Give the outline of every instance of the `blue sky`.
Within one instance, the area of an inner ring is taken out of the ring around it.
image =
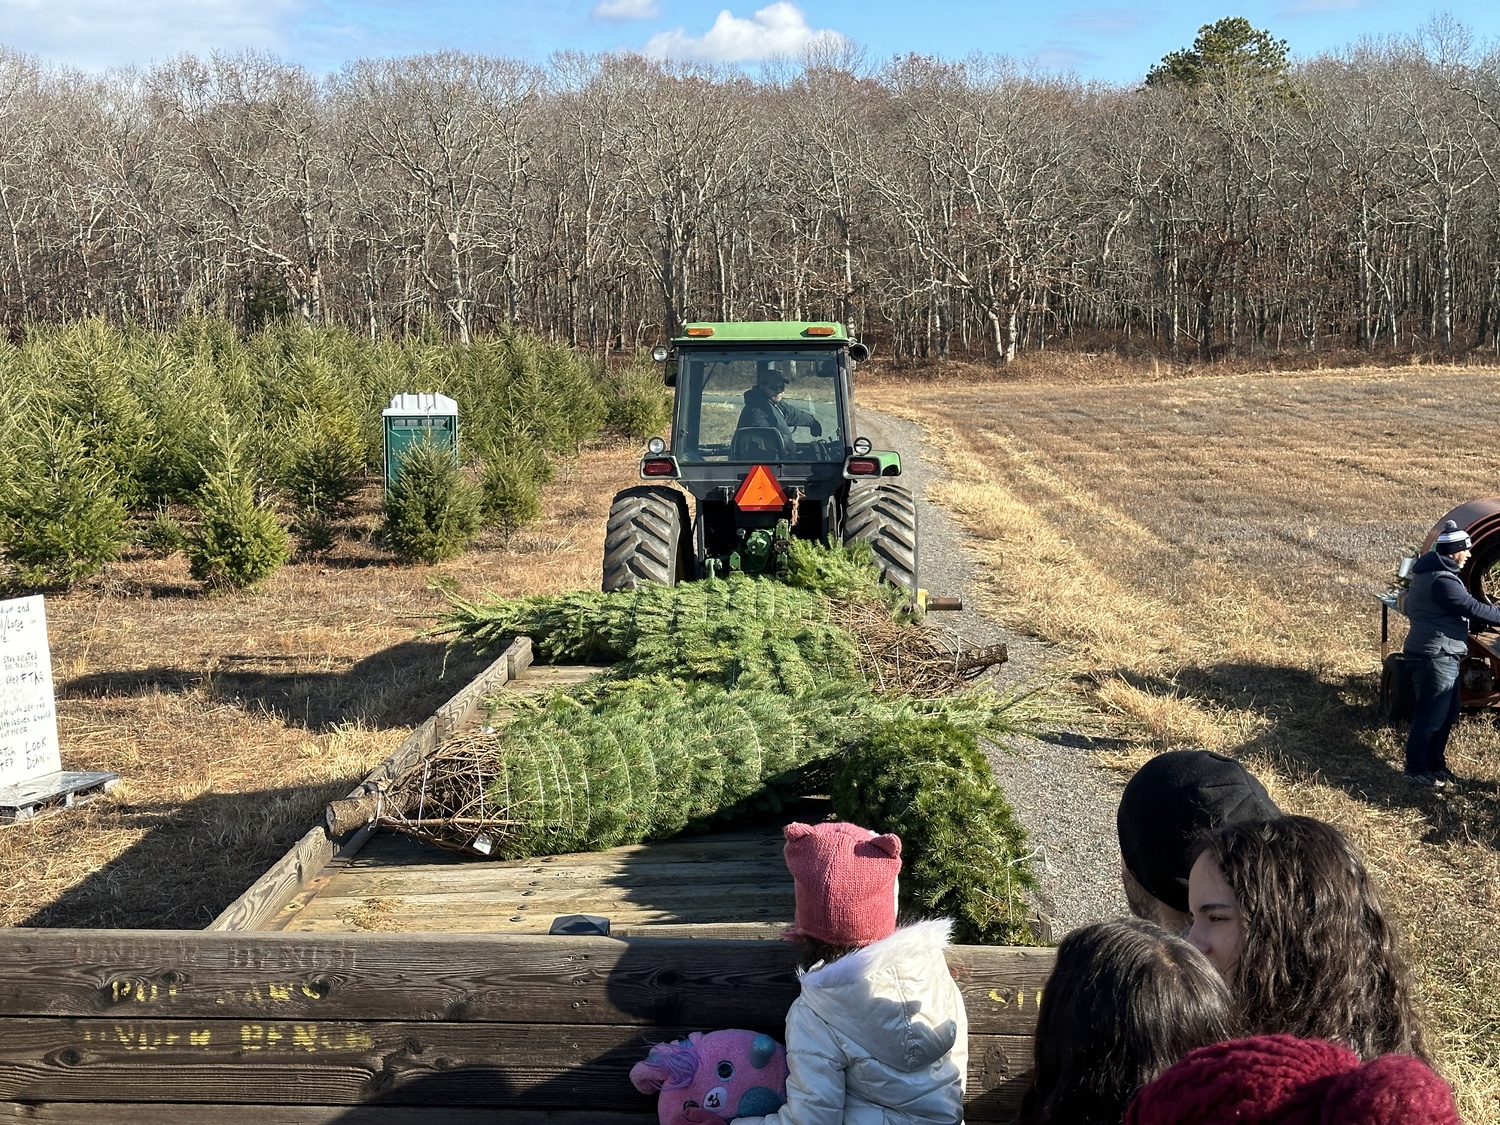
[[[873,62],[908,52],[955,58],[977,51],[1028,60],[1049,69],[1113,83],[1135,83],[1165,52],[1189,45],[1201,24],[1236,14],[1288,41],[1292,54],[1306,57],[1354,43],[1364,36],[1413,35],[1436,13],[1447,13],[1467,27],[1480,47],[1500,42],[1500,4],[1492,0],[1457,0],[1430,8],[1389,0],[1276,0],[1209,6],[1177,0],[1145,0],[1140,6],[1108,0],[1046,0],[1040,3],[999,3],[976,0],[728,0],[542,0],[0,0],[0,43],[52,62],[94,70],[125,64],[147,64],[181,54],[258,48],[318,71],[333,70],[352,58],[399,55],[454,48],[543,62],[554,50],[629,51],[750,66],[775,53],[796,55],[810,41],[846,41],[861,47]]]

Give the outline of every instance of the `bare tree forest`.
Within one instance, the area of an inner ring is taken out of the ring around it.
[[[545,66],[460,52],[356,63],[323,78],[263,54],[184,58],[156,68],[85,76],[0,47],[0,319],[10,326],[93,316],[163,327],[190,310],[217,313],[249,326],[283,314],[377,336],[436,330],[460,340],[509,322],[593,350],[657,340],[687,319],[834,318],[902,357],[968,356],[1006,363],[1025,350],[1119,347],[1181,356],[1359,348],[1367,350],[1500,350],[1500,58],[1470,51],[1459,29],[1441,28],[1413,40],[1370,43],[1298,64],[1275,84],[1248,74],[1216,82],[1110,87],[1031,72],[1003,58],[903,58],[869,69],[847,54],[808,58],[756,76],[624,56],[557,55]]]

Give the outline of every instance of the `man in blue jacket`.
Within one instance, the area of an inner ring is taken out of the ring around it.
[[[1450,730],[1460,711],[1458,682],[1461,660],[1467,654],[1470,619],[1500,626],[1500,609],[1471,597],[1458,575],[1470,556],[1472,545],[1467,533],[1450,520],[1445,522],[1431,549],[1414,564],[1404,606],[1411,625],[1402,648],[1411,667],[1415,704],[1405,754],[1405,774],[1413,783],[1431,788],[1459,781],[1447,768],[1445,754]]]

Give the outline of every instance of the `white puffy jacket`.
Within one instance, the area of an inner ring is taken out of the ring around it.
[[[943,952],[952,930],[949,920],[934,920],[901,929],[889,937],[801,975],[801,993],[788,1012],[785,1028],[788,1064],[787,1103],[775,1114],[734,1119],[733,1125],[960,1125],[963,1119],[963,1085],[967,1071],[967,1018],[960,993],[950,974]]]

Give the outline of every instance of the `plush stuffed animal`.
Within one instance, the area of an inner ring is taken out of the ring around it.
[[[629,1077],[641,1093],[660,1091],[658,1110],[660,1125],[722,1125],[737,1117],[766,1115],[784,1105],[788,1072],[785,1048],[770,1036],[745,1030],[724,1030],[705,1033],[693,1032],[687,1039],[653,1046],[646,1059],[633,1067]]]

